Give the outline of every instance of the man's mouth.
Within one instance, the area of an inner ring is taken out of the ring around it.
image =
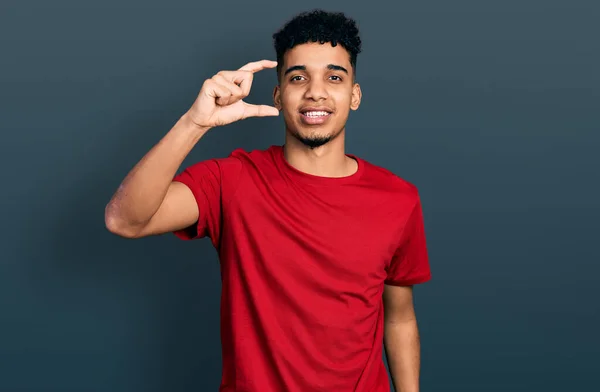
[[[308,125],[317,125],[322,124],[332,115],[331,111],[322,109],[307,109],[300,112],[301,116],[302,122]]]
[[[323,117],[328,115],[331,113],[324,111],[309,111],[302,113],[302,114],[308,117]]]

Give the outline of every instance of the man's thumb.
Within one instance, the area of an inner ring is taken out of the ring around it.
[[[258,117],[275,116],[279,116],[279,110],[273,106],[265,105],[256,105],[245,103],[245,107],[244,116],[245,118],[250,117]]]

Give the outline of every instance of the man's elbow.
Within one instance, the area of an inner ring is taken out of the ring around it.
[[[105,226],[108,231],[118,236],[131,239],[140,237],[140,229],[130,224],[123,219],[116,213],[111,209],[110,205],[108,205],[105,210]]]
[[[408,316],[400,318],[385,319],[384,323],[385,323],[386,326],[394,328],[411,328],[416,327],[417,323],[417,319],[413,314],[412,316]]]

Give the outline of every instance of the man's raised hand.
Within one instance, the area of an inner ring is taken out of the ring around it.
[[[248,96],[252,84],[254,73],[267,68],[275,68],[278,62],[267,60],[248,63],[236,71],[221,71],[205,81],[195,102],[189,110],[188,115],[192,122],[198,126],[206,129],[227,124],[250,117],[279,116],[279,110],[273,106],[248,104],[242,100]]]

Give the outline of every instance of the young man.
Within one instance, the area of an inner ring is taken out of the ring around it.
[[[372,392],[389,391],[388,377],[382,357],[385,348],[395,389],[404,392],[418,392],[420,360],[419,336],[413,305],[412,286],[430,279],[420,199],[416,188],[390,172],[344,152],[345,125],[350,110],[357,110],[361,101],[361,88],[355,81],[356,59],[361,43],[355,23],[342,14],[315,11],[298,15],[274,35],[277,62],[267,60],[250,63],[235,71],[221,71],[205,82],[193,106],[127,176],[106,208],[106,225],[110,231],[124,237],[133,238],[172,232],[183,239],[209,237],[220,255],[222,275],[222,332],[223,370],[220,391],[257,392]],[[253,116],[276,116],[282,112],[286,131],[284,145],[251,152],[236,149],[229,157],[202,161],[175,175],[187,154],[210,129]],[[274,106],[246,104],[242,99],[249,94],[254,72],[277,66],[278,83],[274,90]]]

